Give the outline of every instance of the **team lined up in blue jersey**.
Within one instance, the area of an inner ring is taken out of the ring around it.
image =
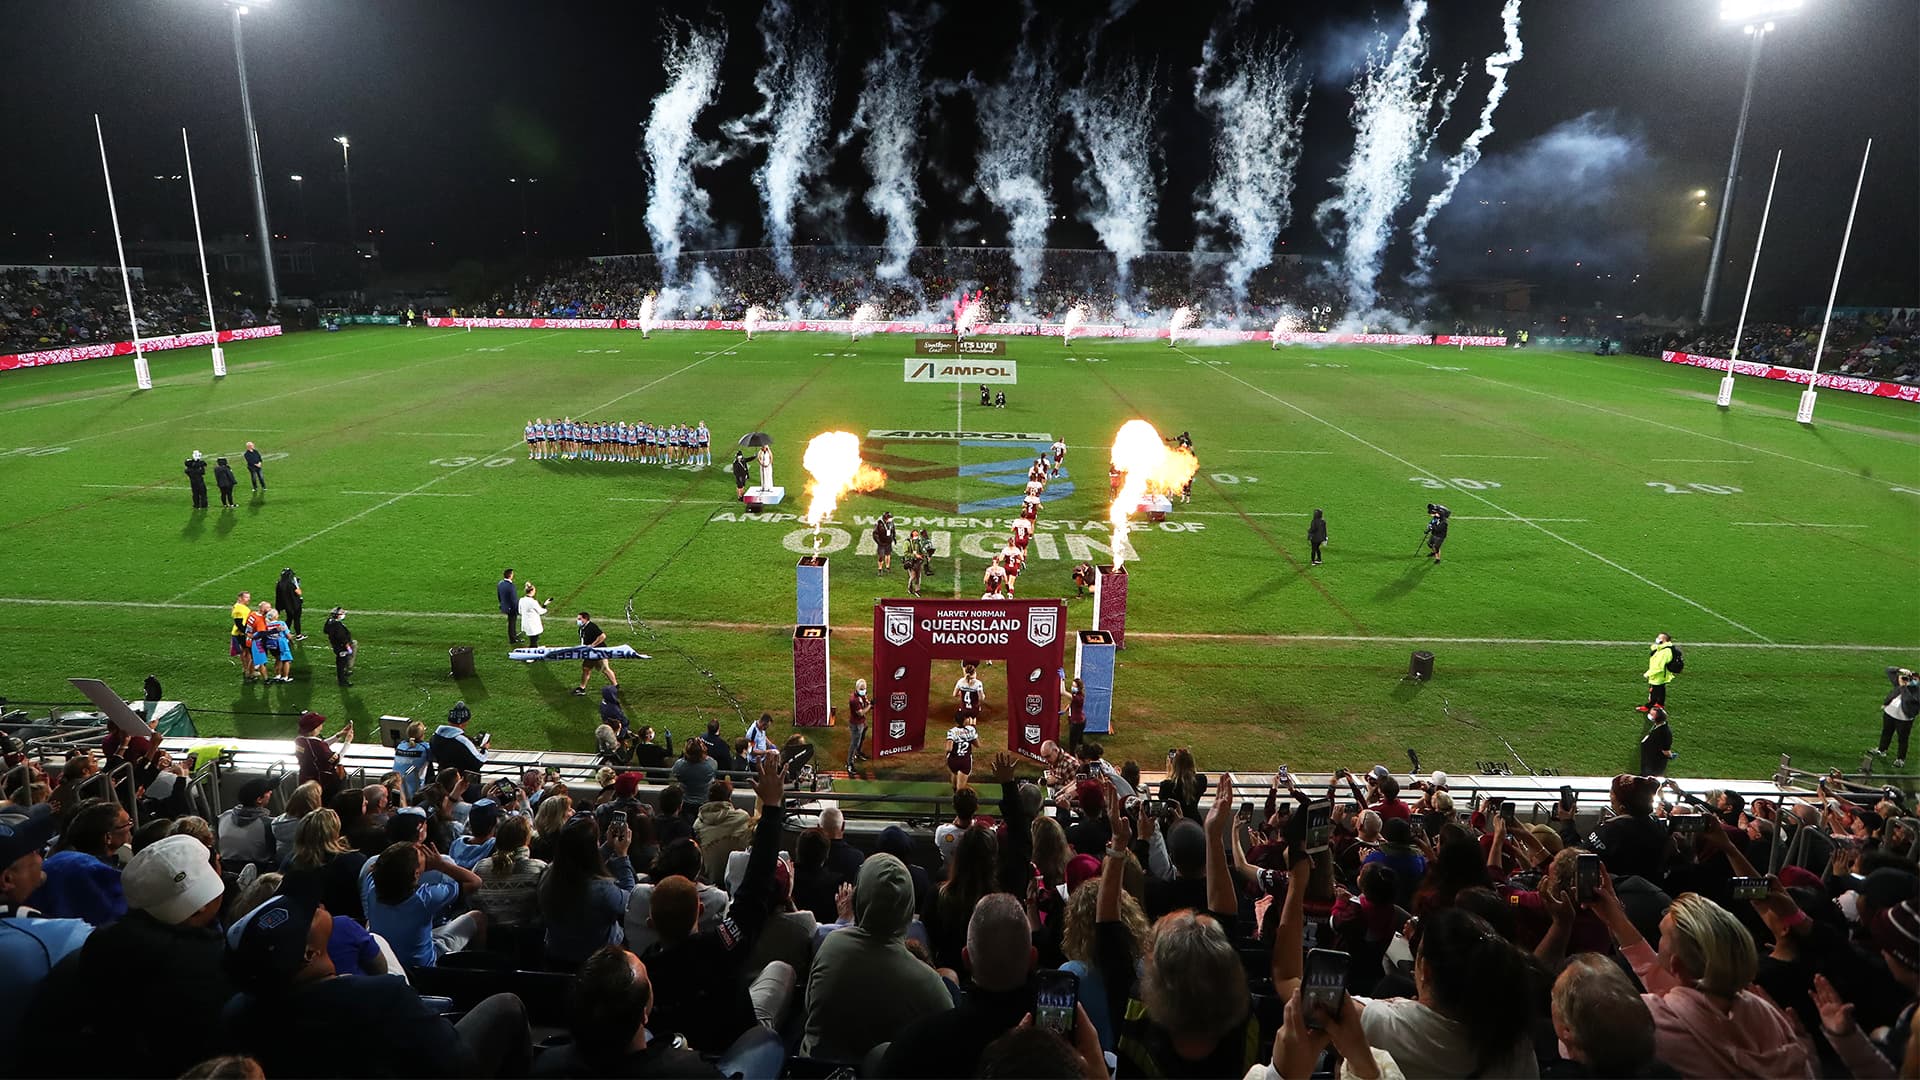
[[[703,421],[693,426],[680,424],[656,425],[644,422],[552,420],[535,419],[524,426],[530,460],[576,460],[652,464],[711,465],[711,433]]]

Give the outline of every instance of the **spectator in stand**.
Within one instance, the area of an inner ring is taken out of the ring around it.
[[[50,807],[36,806],[23,816],[0,817],[0,971],[7,973],[0,980],[0,1060],[17,1062],[16,1039],[20,1019],[55,966],[82,946],[94,928],[82,918],[47,918],[27,903],[44,879],[42,853],[56,826]]]
[[[220,815],[217,833],[219,854],[224,862],[233,866],[236,871],[246,864],[253,864],[261,870],[272,869],[278,866],[271,812],[268,807],[273,793],[273,784],[266,779],[256,777],[242,783],[236,805]]]
[[[1599,898],[1592,904],[1647,991],[1642,998],[1652,1015],[1657,1056],[1686,1076],[1814,1076],[1814,1053],[1804,1033],[1797,1032],[1782,1011],[1751,988],[1758,967],[1757,953],[1751,935],[1733,915],[1705,897],[1689,893],[1677,898],[1662,920],[1658,954],[1629,919],[1614,892],[1608,875],[1602,875]]]
[[[1035,1006],[1030,980],[1037,958],[1025,909],[1017,898],[1003,893],[986,896],[976,907],[968,924],[966,954],[970,978],[960,1002],[953,1009],[937,1011],[915,1022],[896,1035],[880,1063],[880,1075],[934,1078],[976,1074],[980,1051],[991,1040],[1019,1025]]]
[[[1656,1061],[1652,1015],[1633,984],[1617,964],[1597,953],[1581,953],[1570,959],[1554,983],[1551,999],[1552,1021],[1562,1061],[1542,1072],[1542,1076],[1570,1078],[1589,1077],[1633,1077],[1666,1074],[1666,1067]]]
[[[725,878],[728,855],[734,851],[746,850],[752,839],[755,817],[733,805],[733,786],[730,780],[722,779],[713,783],[709,789],[709,798],[699,809],[694,825],[694,833],[701,853],[705,878],[712,883]],[[701,740],[690,740],[689,746]]]
[[[653,894],[658,885],[674,877],[682,877],[697,883],[700,903],[699,932],[719,929],[729,914],[732,897],[718,885],[704,880],[703,861],[698,844],[690,839],[681,839],[662,851],[646,877],[633,888],[627,902],[624,925],[627,946],[642,955],[660,938],[651,924]]]
[[[1199,801],[1207,792],[1207,779],[1197,772],[1191,751],[1183,747],[1169,752],[1169,776],[1159,783],[1159,796],[1162,800],[1179,805],[1183,817],[1190,822],[1199,822],[1202,818]]]
[[[529,853],[532,858],[545,862],[550,862],[558,842],[558,836],[572,816],[572,798],[565,794],[555,794],[543,798],[535,811],[533,821],[533,835],[529,843]]]
[[[580,969],[572,991],[569,1013],[570,1043],[542,1054],[534,1075],[548,1077],[721,1077],[723,1072],[695,1051],[674,1046],[672,1038],[656,1038],[649,1029],[656,996],[646,967],[634,954],[619,945],[608,945],[595,952]],[[759,1076],[761,1071],[744,1069],[740,1075]],[[777,1074],[780,1062],[776,1060],[771,1071]]]
[[[631,840],[630,827],[616,821],[607,831],[606,842],[611,858],[602,855],[600,826],[592,817],[585,817],[569,822],[561,831],[555,854],[537,889],[539,913],[546,929],[546,955],[549,963],[564,970],[574,969],[601,946],[623,942],[622,922],[635,879],[627,854]]]
[[[218,919],[226,890],[220,874],[210,863],[208,848],[192,837],[177,834],[155,842],[130,860],[123,877],[129,911],[123,919],[92,934],[79,954],[80,984],[95,988],[115,985],[137,972],[145,1000],[165,1003],[164,1008],[122,1010],[111,1027],[117,1055],[130,1069],[149,1075],[174,1075],[220,1050],[212,1028],[234,991],[223,968],[224,945]]]
[[[493,853],[473,867],[482,882],[474,897],[474,906],[486,916],[489,927],[521,928],[538,925],[537,887],[548,864],[530,857],[528,846],[531,836],[531,823],[523,816],[507,816],[498,827]]]
[[[803,830],[794,842],[794,871],[793,894],[796,905],[812,913],[820,923],[832,923],[836,917],[835,897],[842,886],[848,883],[826,865],[830,845],[824,833],[818,828]]]
[[[717,718],[708,720],[706,732],[700,736],[700,741],[705,742],[707,756],[714,762],[718,770],[725,772],[734,771],[734,762],[730,746],[720,730],[720,722]]]
[[[367,928],[388,940],[403,963],[410,968],[433,967],[440,956],[472,947],[484,940],[485,917],[472,910],[436,927],[436,920],[454,901],[476,890],[479,884],[478,876],[422,843],[402,841],[391,844],[366,872],[372,883],[372,899],[366,902]],[[423,876],[427,870],[434,872],[430,879]]]
[[[228,1005],[221,1022],[221,1045],[243,1049],[258,1058],[271,1077],[382,1075],[417,1078],[524,1075],[532,1058],[524,1005],[512,994],[496,994],[477,1003],[456,1024],[427,1006],[403,978],[336,973],[328,948],[334,920],[326,909],[291,896],[273,898],[237,922],[225,935],[226,967],[240,992]]]
[[[778,1031],[792,999],[798,973],[784,961],[773,961],[756,974],[745,970],[744,963],[773,910],[775,863],[785,818],[784,780],[778,756],[769,756],[756,771],[756,792],[763,810],[752,841],[746,874],[731,906],[731,916],[716,929],[700,930],[701,902],[697,882],[678,874],[661,881],[654,889],[649,923],[660,939],[640,957],[660,989],[659,1025],[683,1033],[694,1048],[717,1054],[756,1026],[771,1034]],[[883,987],[869,985],[866,993],[885,992]]]
[[[325,715],[306,710],[299,718],[299,733],[295,741],[294,748],[300,782],[316,781],[321,784],[324,797],[330,801],[344,783],[346,773],[340,757],[353,742],[354,728],[349,720],[332,736],[321,736],[326,720]]]
[[[52,918],[78,917],[100,928],[124,916],[128,909],[116,853],[132,839],[131,816],[118,803],[102,799],[84,802],[63,830],[57,850],[44,861],[44,881],[29,903]]]
[[[977,791],[971,787],[962,787],[953,793],[954,815],[952,821],[939,825],[934,832],[935,847],[940,855],[943,867],[951,865],[955,849],[961,837],[971,828],[979,808],[979,799]]]
[[[1659,705],[1649,707],[1646,714],[1650,727],[1641,740],[1639,746],[1639,767],[1642,775],[1654,777],[1664,776],[1670,759],[1675,756],[1672,746],[1673,736],[1665,708]]]
[[[866,855],[845,840],[845,820],[843,812],[836,806],[829,806],[820,813],[819,827],[830,843],[827,862],[829,868],[845,880],[855,880]]]
[[[1458,908],[1447,907],[1422,918],[1414,975],[1417,997],[1389,999],[1355,998],[1365,1036],[1371,1045],[1389,1054],[1407,1078],[1469,1076],[1537,1076],[1537,1064],[1527,1030],[1528,1003],[1532,993],[1532,970],[1525,954],[1497,934],[1485,920]]]
[[[1103,966],[1103,958],[1095,942],[1100,888],[1098,881],[1099,861],[1080,855],[1090,866],[1080,872],[1092,871],[1072,889],[1065,912],[1060,948],[1066,959],[1060,968],[1079,977],[1080,1002],[1085,1006],[1102,1049],[1112,1051],[1117,1044],[1117,1020],[1109,1011],[1109,1001],[1118,995],[1128,995],[1153,939],[1153,931],[1139,903],[1130,893],[1120,892],[1118,917],[1104,933],[1109,935],[1125,949],[1110,948],[1109,962],[1125,960],[1118,969],[1110,970]],[[1125,986],[1116,992],[1115,983]]]
[[[708,755],[708,745],[703,739],[689,739],[683,746],[683,757],[673,763],[671,773],[673,780],[682,787],[687,805],[702,806],[709,801],[710,789],[718,770],[718,764]]]
[[[666,768],[675,763],[670,748],[655,742],[656,732],[651,725],[640,727],[637,741],[629,745],[630,764],[646,769]]]
[[[1601,855],[1609,873],[1614,876],[1638,876],[1654,882],[1660,880],[1672,850],[1668,828],[1654,816],[1655,797],[1659,790],[1659,781],[1652,777],[1621,774],[1612,779],[1611,804],[1615,815],[1603,822],[1588,836],[1585,847]]]
[[[1400,787],[1398,782],[1384,766],[1377,765],[1367,774],[1367,789],[1364,795],[1349,770],[1340,770],[1335,779],[1344,779],[1355,798],[1364,808],[1378,813],[1384,821],[1411,818],[1411,808],[1399,798]]]
[[[995,832],[977,824],[961,834],[946,879],[927,908],[925,921],[935,962],[938,966],[958,971],[964,967],[963,953],[967,930],[974,910],[985,897],[999,890],[998,844]]]
[[[317,782],[310,781],[298,785],[288,798],[284,813],[273,818],[271,824],[274,848],[279,866],[283,867],[292,856],[295,836],[301,820],[314,811],[320,809],[324,798],[322,789]]]
[[[488,736],[483,734],[477,743],[468,736],[467,729],[472,717],[471,711],[463,701],[456,701],[449,711],[446,723],[436,728],[429,742],[429,758],[434,769],[454,768],[464,773],[480,773],[487,760]]]
[[[408,800],[413,799],[424,783],[429,766],[430,745],[426,740],[425,723],[414,721],[408,725],[404,737],[396,746],[394,752],[393,770],[401,775],[403,791]]]
[[[1487,870],[1487,859],[1479,844],[1464,826],[1453,825],[1442,828],[1434,850],[1434,857],[1426,862],[1425,874],[1411,899],[1410,911],[1420,916],[1451,906],[1459,893],[1468,889],[1489,887],[1492,882]]]
[[[602,686],[598,712],[601,723],[611,727],[619,737],[625,737],[629,732],[629,721],[619,700],[617,685]]]
[[[1077,818],[1067,829],[1069,841],[1077,853],[1099,856],[1107,846],[1112,833],[1112,826],[1109,820],[1108,798],[1118,796],[1114,789],[1098,780],[1088,779],[1078,781],[1073,790],[1075,794],[1069,805],[1077,812]]]
[[[1166,830],[1165,848],[1171,864],[1172,877],[1165,880],[1151,874],[1146,883],[1145,916],[1153,922],[1172,912],[1185,909],[1206,910],[1208,898],[1206,835],[1204,827],[1197,821],[1182,818],[1172,822]],[[1142,833],[1155,833],[1158,825],[1146,818],[1141,824]]]
[[[302,819],[291,846],[291,856],[285,870],[282,893],[318,903],[341,915],[365,921],[361,898],[360,877],[368,857],[352,848],[340,834],[339,815],[330,809],[319,809]]]
[[[473,804],[468,819],[465,835],[456,838],[449,849],[449,857],[461,866],[471,869],[494,852],[496,844],[495,831],[501,819],[501,814],[497,803],[486,797]]]
[[[944,979],[907,948],[904,935],[913,918],[911,878],[902,862],[890,855],[876,855],[863,862],[852,898],[855,926],[830,933],[818,950],[807,986],[805,1032],[800,1049],[804,1055],[830,1061],[857,1062],[876,1045],[894,1039],[912,1020],[953,1007]]]

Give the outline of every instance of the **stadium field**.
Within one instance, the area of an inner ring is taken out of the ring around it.
[[[1853,765],[1877,735],[1885,665],[1920,666],[1920,409],[1836,392],[1823,392],[1814,428],[1791,420],[1798,387],[1742,379],[1732,411],[1713,408],[1717,374],[1640,359],[1509,349],[1184,347],[1010,338],[1018,375],[1005,410],[978,407],[976,387],[905,383],[911,338],[720,334],[362,328],[230,346],[231,376],[215,383],[204,348],[154,355],[155,390],[136,394],[126,361],[100,361],[0,377],[0,695],[24,701],[72,701],[67,675],[98,675],[132,698],[149,672],[194,708],[203,734],[292,735],[291,713],[309,707],[372,731],[381,713],[435,721],[459,697],[502,746],[591,749],[595,698],[572,697],[577,665],[510,663],[492,586],[508,565],[552,604],[546,644],[570,644],[577,609],[654,659],[617,664],[631,715],[681,736],[716,716],[736,735],[745,716],[789,711],[793,562],[811,541],[791,515],[741,513],[726,465],[741,433],[768,431],[791,514],[803,488],[799,453],[813,433],[849,429],[891,476],[884,491],[849,497],[821,541],[832,557],[835,695],[865,672],[874,599],[905,594],[904,571],[879,576],[861,543],[882,508],[945,543],[927,594],[977,596],[987,551],[1001,544],[1032,454],[1056,437],[1070,444],[1064,477],[1051,485],[1020,596],[1071,595],[1074,561],[1109,561],[1105,448],[1125,419],[1146,417],[1167,437],[1190,430],[1201,465],[1191,503],[1133,533],[1132,604],[1108,755],[1157,769],[1169,745],[1192,745],[1202,768],[1396,764],[1414,747],[1427,767],[1466,771],[1481,762],[1602,775],[1634,767],[1647,640],[1666,630],[1686,647],[1687,670],[1670,689],[1678,775],[1765,775],[1785,751],[1803,766]],[[528,460],[521,425],[553,416],[708,424],[716,436],[714,468]],[[266,599],[283,566],[303,578],[308,608],[292,686],[245,686],[226,654],[227,608],[242,587]],[[241,479],[238,510],[192,511],[180,462],[194,449],[231,458]],[[344,605],[362,650],[353,688],[337,688],[319,626],[333,605]],[[1442,564],[1417,556],[1428,500],[1455,511]],[[926,752],[888,761],[888,776],[943,777],[937,721]],[[238,453],[250,438],[268,455],[266,496],[250,497]],[[1324,566],[1308,566],[1305,525],[1318,506],[1331,526]],[[447,675],[448,646],[474,645],[479,675],[458,684]],[[1403,682],[1410,649],[1438,654],[1432,683]],[[843,729],[819,735],[829,765],[844,759]],[[1073,626],[1090,621],[1090,601],[1072,600]]]

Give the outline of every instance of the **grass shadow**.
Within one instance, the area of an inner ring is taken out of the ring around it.
[[[1407,704],[1416,700],[1428,685],[1427,680],[1402,677],[1391,694],[1393,700],[1401,704]]]
[[[194,508],[180,534],[183,539],[196,539],[205,531],[205,515],[209,512],[202,508]]]
[[[1405,571],[1400,578],[1388,583],[1376,592],[1372,599],[1376,602],[1390,602],[1405,596],[1413,591],[1431,568],[1435,565],[1431,560],[1423,559],[1414,566]]]

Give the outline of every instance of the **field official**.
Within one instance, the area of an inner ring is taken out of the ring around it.
[[[1645,705],[1637,707],[1637,711],[1649,714],[1654,707],[1664,708],[1667,702],[1667,685],[1676,677],[1683,662],[1680,658],[1680,651],[1667,633],[1659,633],[1650,649],[1650,655],[1645,677],[1648,687],[1648,699]]]
[[[193,508],[203,509],[208,507],[206,483],[207,465],[200,451],[192,451],[191,457],[184,462],[184,472],[189,481]]]

